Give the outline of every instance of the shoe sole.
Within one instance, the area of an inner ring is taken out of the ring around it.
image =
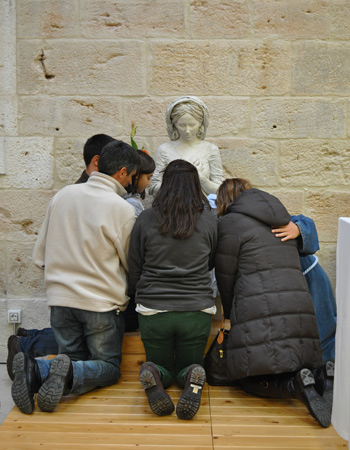
[[[150,370],[144,369],[140,374],[139,378],[140,382],[146,393],[151,410],[158,416],[164,416],[169,415],[173,412],[175,408],[173,403],[171,399],[164,389],[159,386],[153,374]]]
[[[325,401],[329,409],[332,410],[333,400],[333,389],[334,369],[334,362],[329,360],[326,364],[326,374],[327,378],[326,380],[325,389],[323,393],[323,398]]]
[[[206,378],[205,370],[200,366],[199,366],[192,369],[190,376],[190,382],[187,388],[186,387],[178,402],[176,410],[176,413],[179,419],[186,420],[190,420],[195,416],[199,409],[201,401],[202,387],[204,386]]]
[[[45,382],[41,387],[38,393],[37,401],[40,409],[45,412],[50,412],[54,411],[62,397],[65,385],[66,379],[70,366],[70,358],[66,355],[61,354],[55,357],[51,365],[50,370],[49,376]]]
[[[27,384],[26,371],[26,364],[25,357],[23,353],[18,353],[14,358],[13,362],[14,380],[11,388],[11,392],[13,400],[16,405],[22,413],[30,415],[34,410],[34,398],[30,394],[29,389]]]
[[[306,405],[311,415],[319,422],[322,427],[327,428],[330,426],[331,420],[331,410],[328,405],[325,399],[319,395],[315,389],[315,383],[314,378],[310,370],[306,369],[302,369],[300,372],[300,376],[301,382],[304,387],[304,392],[306,400]]]
[[[8,340],[7,345],[8,352],[7,363],[7,371],[9,376],[12,381],[14,380],[13,367],[13,361],[14,357],[19,353],[18,349],[16,352],[12,351],[11,350],[11,345],[12,341],[11,336]],[[16,339],[17,341],[17,336]]]

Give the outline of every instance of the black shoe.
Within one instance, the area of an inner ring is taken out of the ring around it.
[[[53,360],[50,369],[49,375],[45,382],[42,385],[38,393],[37,400],[39,408],[45,412],[52,412],[57,406],[63,394],[67,392],[67,386],[72,382],[73,376],[73,367],[70,358],[64,354],[58,354]]]
[[[28,355],[21,352],[13,358],[13,364],[14,380],[11,389],[12,397],[14,402],[23,414],[31,414],[34,409],[34,394],[38,392],[42,382],[36,360]]]
[[[323,398],[329,407],[332,408],[333,400],[333,394],[334,372],[334,360],[329,360],[323,365],[318,369],[313,372],[315,380],[315,387],[317,391]]]
[[[321,426],[326,428],[330,426],[331,420],[331,409],[325,401],[315,389],[315,380],[312,372],[308,369],[305,368],[300,370],[290,382],[289,389],[293,397],[298,399],[304,403],[313,417],[318,421]]]
[[[147,362],[141,365],[139,376],[139,379],[146,393],[148,399],[149,405],[152,410],[156,415],[161,416],[169,415],[173,412],[175,408],[173,403],[170,397],[166,392],[163,387],[160,377],[160,373],[157,367],[153,362]]]
[[[29,333],[27,329],[23,328],[19,327],[16,333],[17,336],[28,337],[29,335]]]
[[[20,352],[21,351],[19,343],[19,339],[17,336],[13,335],[9,337],[7,345],[8,349],[7,366],[8,375],[12,381],[14,380],[13,367],[13,360],[16,354]]]
[[[177,405],[176,412],[177,416],[181,419],[185,420],[189,420],[196,415],[199,409],[201,400],[202,389],[204,385],[206,380],[206,376],[204,368],[201,366],[196,364],[192,364],[187,370],[185,376],[185,384],[184,391],[179,400]]]

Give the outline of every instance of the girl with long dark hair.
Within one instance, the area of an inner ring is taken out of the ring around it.
[[[160,416],[171,414],[174,410],[173,402],[164,389],[170,386],[174,379],[185,390],[177,403],[176,414],[181,419],[191,419],[199,409],[202,389],[205,382],[205,372],[202,366],[204,353],[211,327],[212,316],[216,310],[213,297],[209,270],[212,270],[217,240],[217,222],[202,191],[197,170],[192,164],[184,160],[175,160],[168,165],[164,172],[161,187],[150,209],[146,210],[138,217],[131,235],[129,253],[129,295],[135,297],[139,319],[141,338],[145,347],[147,362],[143,364],[140,370],[140,380],[146,392],[152,412]]]

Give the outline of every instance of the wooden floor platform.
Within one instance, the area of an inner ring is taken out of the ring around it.
[[[217,449],[277,449],[282,450],[303,449],[348,449],[348,442],[341,439],[332,426],[326,429],[321,428],[308,412],[302,403],[296,400],[273,400],[253,397],[234,387],[214,387],[206,385],[203,391],[200,410],[191,421],[179,420],[174,412],[171,416],[161,417],[155,416],[149,408],[146,396],[138,381],[138,369],[145,359],[141,342],[137,333],[126,334],[124,345],[123,374],[118,384],[107,388],[98,389],[78,397],[70,396],[64,397],[54,413],[42,413],[37,406],[32,415],[23,415],[15,406],[0,428],[0,449],[20,450],[31,449],[95,449],[109,449],[128,450],[135,448],[140,450],[167,449],[192,450]],[[175,404],[181,394],[181,390],[174,386],[168,391]]]

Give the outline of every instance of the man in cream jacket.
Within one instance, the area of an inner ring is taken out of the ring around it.
[[[15,403],[24,414],[31,414],[34,409],[34,394],[38,392],[37,401],[41,411],[53,411],[63,395],[85,393],[97,387],[107,386],[116,383],[120,376],[121,350],[124,327],[124,320],[120,312],[125,310],[128,303],[126,278],[129,237],[135,221],[135,209],[121,197],[126,193],[124,188],[129,184],[139,165],[139,156],[131,146],[120,141],[115,141],[105,146],[100,156],[98,166],[99,172],[93,172],[87,183],[66,186],[54,196],[50,203],[33,252],[34,263],[44,269],[51,323],[59,348],[59,354],[52,360],[36,360],[24,353],[18,353],[13,360],[14,381],[12,387],[12,396]]]

